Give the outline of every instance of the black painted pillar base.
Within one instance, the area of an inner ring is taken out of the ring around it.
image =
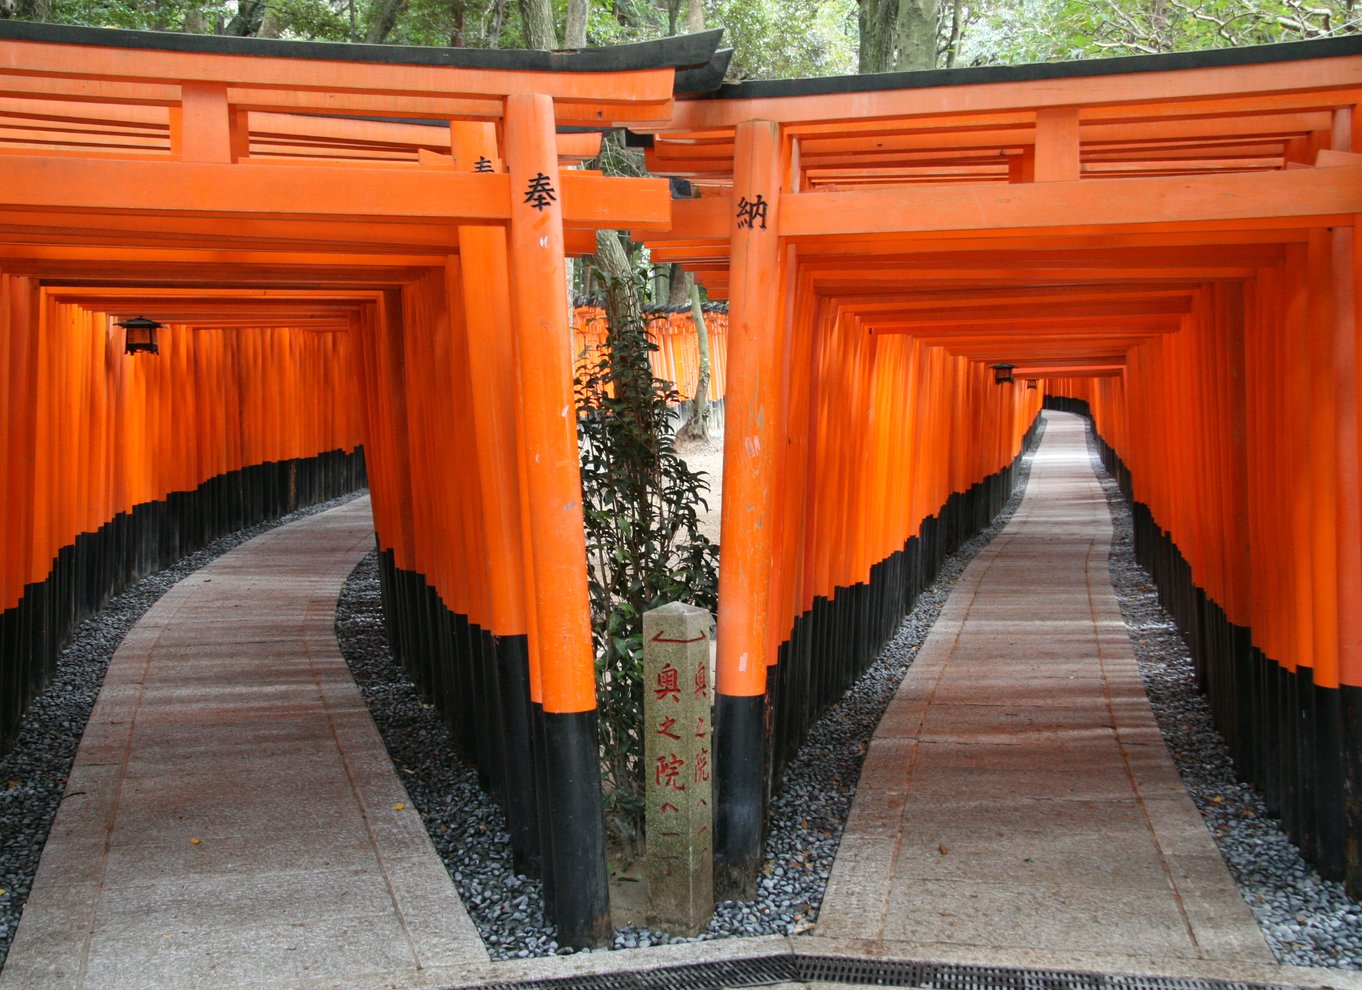
[[[1345,685],[1340,688],[1343,779],[1343,797],[1345,824],[1343,881],[1348,894],[1355,899],[1362,899],[1362,688]]]
[[[514,868],[524,875],[539,875],[541,867],[534,753],[532,746],[532,713],[529,689],[528,648],[526,635],[495,637],[495,655],[499,670],[500,703],[505,763],[504,769],[506,784],[505,803],[512,847]]]
[[[597,714],[593,712],[543,714],[545,751],[545,790],[551,815],[553,888],[554,892],[551,922],[556,926],[558,944],[578,948],[594,947],[609,944],[612,934],[600,772]]]
[[[546,921],[553,919],[557,914],[555,881],[556,876],[553,864],[553,845],[554,827],[550,793],[547,780],[548,766],[545,720],[545,713],[541,703],[532,700],[530,708],[531,720],[531,736],[530,743],[533,756],[536,815],[535,827],[537,832],[544,903],[544,916]]]
[[[764,788],[765,724],[765,696],[746,696],[716,695],[714,752],[715,764],[714,793],[714,888],[716,900],[750,900],[755,897],[757,873],[762,859],[765,819]]]

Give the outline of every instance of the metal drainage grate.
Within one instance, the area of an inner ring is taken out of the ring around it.
[[[846,983],[866,985],[923,988],[927,990],[1290,990],[1281,986],[1217,980],[1127,976],[1112,976],[1080,971],[1063,971],[828,956],[798,956],[800,980],[804,982]]]
[[[1295,990],[1284,986],[1219,980],[1107,975],[1075,971],[1059,971],[815,955],[786,954],[679,965],[651,969],[482,985],[485,990],[716,990],[769,986],[782,983],[832,983],[895,987],[912,987],[924,990]]]
[[[731,988],[760,987],[799,980],[796,957],[789,953],[770,956],[679,965],[643,970],[567,977],[485,985],[484,990],[725,990]]]

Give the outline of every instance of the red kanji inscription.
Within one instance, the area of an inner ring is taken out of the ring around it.
[[[685,784],[680,782],[680,774],[685,765],[685,761],[674,754],[657,757],[656,776],[656,783],[661,786],[668,786],[677,791],[685,791]]]
[[[702,783],[707,782],[711,779],[709,763],[709,751],[706,747],[699,751],[695,758],[693,779],[695,783]]]
[[[658,672],[656,679],[655,695],[658,700],[663,700],[669,697],[673,700],[679,701],[679,671],[669,663]]]

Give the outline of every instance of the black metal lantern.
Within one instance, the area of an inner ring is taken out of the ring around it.
[[[125,353],[132,354],[140,352],[159,354],[156,331],[166,325],[142,316],[138,316],[127,320],[117,322],[116,325],[125,329]]]
[[[995,384],[999,384],[1010,383],[1014,381],[1012,371],[1015,366],[1008,363],[999,363],[990,365],[994,372],[994,378]]]
[[[1027,381],[1027,390],[1036,390],[1038,386],[1036,379],[1031,379]]]

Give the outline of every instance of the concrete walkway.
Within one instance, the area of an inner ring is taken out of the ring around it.
[[[1008,526],[967,568],[887,712],[870,749],[817,927],[816,940],[841,940],[870,953],[1006,964],[1225,973],[1223,964],[1272,966],[1273,958],[1170,761],[1143,688],[1107,570],[1112,525],[1102,490],[1090,467],[1080,418],[1047,412],[1047,428],[1023,502]]]
[[[0,977],[0,990],[44,988],[358,988],[425,985],[488,957],[412,806],[335,644],[335,601],[345,577],[374,541],[367,497],[265,534],[187,578],[164,596],[129,633],[114,657],[85,734],[13,946]]]

